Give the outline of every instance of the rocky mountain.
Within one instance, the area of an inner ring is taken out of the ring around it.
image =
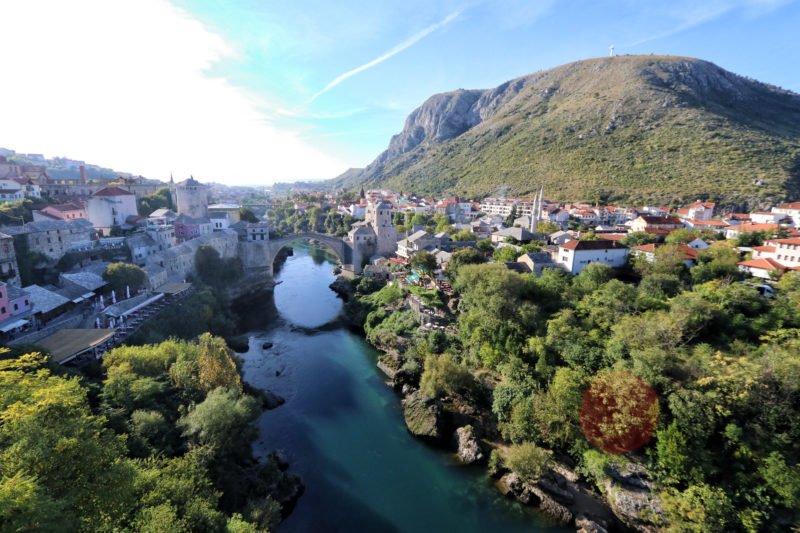
[[[761,206],[773,202],[800,198],[800,95],[731,73],[711,63],[691,58],[649,55],[609,57],[580,61],[517,78],[490,90],[461,90],[432,96],[409,115],[401,132],[392,138],[387,149],[365,169],[351,170],[332,181],[345,187],[382,186],[398,190],[479,196],[505,189],[511,194],[527,194],[544,184],[547,198],[611,202],[712,200],[733,205]]]

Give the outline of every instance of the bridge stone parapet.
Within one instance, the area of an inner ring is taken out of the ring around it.
[[[316,240],[331,249],[343,265],[353,264],[354,272],[361,273],[361,254],[354,252],[351,242],[339,238],[312,232],[303,232],[284,236],[266,241],[245,241],[239,243],[239,256],[245,269],[252,271],[262,270],[272,276],[274,260],[280,250],[289,243],[299,240]],[[357,264],[353,259],[358,259]]]

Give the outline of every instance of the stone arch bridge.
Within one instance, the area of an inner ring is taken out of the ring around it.
[[[240,257],[245,268],[253,270],[265,270],[271,277],[274,273],[273,267],[275,258],[280,250],[289,243],[299,240],[312,240],[320,242],[332,250],[342,265],[351,265],[357,274],[361,272],[361,255],[358,250],[354,250],[352,245],[349,241],[334,237],[313,232],[302,232],[288,235],[267,241],[248,241],[240,243]]]

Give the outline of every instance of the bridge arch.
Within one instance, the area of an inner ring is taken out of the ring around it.
[[[289,243],[300,240],[313,240],[318,241],[332,250],[339,260],[342,265],[352,264],[352,249],[347,242],[339,238],[312,232],[303,232],[288,235],[274,239],[270,239],[269,244],[269,255],[268,264],[270,274],[274,274],[273,266],[275,258],[280,250]]]

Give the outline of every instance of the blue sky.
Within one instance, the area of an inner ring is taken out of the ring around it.
[[[607,55],[611,43],[618,54],[657,53],[705,58],[739,74],[800,92],[800,39],[800,2],[789,0],[731,0],[654,2],[633,0],[565,2],[525,0],[362,1],[148,0],[132,3],[109,0],[76,0],[67,10],[54,0],[0,0],[19,23],[20,34],[5,37],[19,49],[12,66],[34,82],[46,83],[59,97],[42,90],[13,93],[12,98],[20,101],[17,120],[0,122],[0,147],[81,158],[163,179],[168,171],[231,183],[265,183],[282,180],[332,177],[348,167],[368,164],[401,128],[408,113],[434,93],[461,88],[490,88],[514,77],[580,59]],[[23,121],[39,114],[55,125],[47,131],[27,131]],[[77,80],[43,76],[42,62]],[[45,44],[18,46],[33,31]],[[82,24],[91,38],[72,49]],[[75,135],[75,122],[85,125],[80,135]]]

